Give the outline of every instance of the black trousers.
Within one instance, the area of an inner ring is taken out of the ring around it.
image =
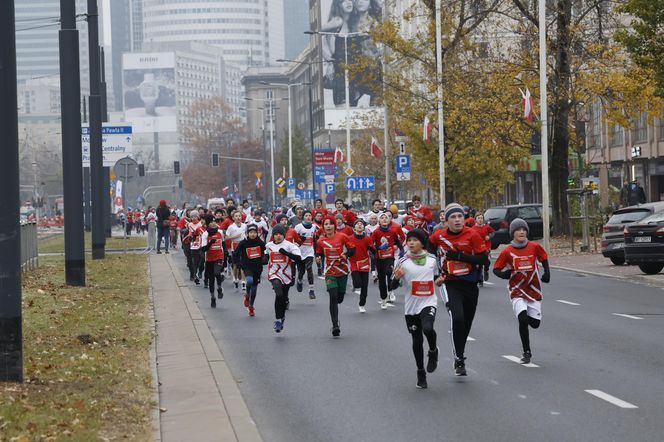
[[[196,276],[196,273],[202,273],[204,269],[205,264],[203,255],[201,249],[194,249],[190,251],[192,259],[194,276]]]
[[[224,264],[223,259],[218,261],[206,261],[204,265],[205,265],[205,272],[204,277],[206,282],[207,282],[210,293],[214,296],[215,279],[219,288],[224,280],[223,274]]]
[[[305,272],[305,270],[307,274],[307,278],[309,285],[314,285],[314,276],[312,267],[314,258],[312,257],[308,257],[296,263],[298,276],[297,277],[298,280],[303,280]]]
[[[275,293],[275,302],[274,306],[275,310],[275,319],[285,319],[286,304],[288,297],[288,292],[291,286],[292,285],[284,284],[278,279],[270,279],[273,289]]]
[[[437,335],[434,329],[434,324],[436,313],[436,307],[431,306],[422,309],[420,313],[416,315],[405,315],[405,319],[407,327],[412,339],[412,348],[416,363],[418,369],[424,369],[424,350],[423,345],[425,336],[429,346],[429,350],[435,350],[437,346]]]
[[[190,278],[194,278],[194,269],[192,255],[191,250],[189,246],[183,244],[183,245],[182,249],[186,259],[187,266],[188,270],[189,268]]]
[[[360,288],[360,297],[359,306],[365,306],[367,298],[369,277],[369,272],[352,271],[351,275],[353,286],[355,289]]]
[[[447,293],[447,301],[446,306],[451,319],[451,327],[454,355],[458,358],[464,358],[465,346],[475,315],[478,302],[479,289],[476,283],[461,281],[449,281],[445,283],[445,289]]]
[[[540,327],[540,320],[535,318],[529,317],[526,310],[520,312],[518,316],[519,330],[522,346],[524,352],[530,352],[531,350],[530,346],[529,331],[529,327],[536,329]]]
[[[394,258],[390,258],[386,259],[378,259],[376,262],[377,273],[379,286],[380,296],[383,300],[387,298],[388,288],[390,285],[392,277],[392,273],[394,265]]]

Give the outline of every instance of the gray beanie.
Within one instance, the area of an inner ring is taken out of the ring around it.
[[[284,235],[286,234],[286,229],[283,225],[279,224],[278,224],[274,226],[272,230],[272,234],[275,235],[277,234]]]
[[[509,230],[510,238],[513,238],[514,233],[517,229],[521,228],[525,228],[528,233],[529,233],[529,227],[527,223],[527,222],[520,218],[516,218],[510,223]]]
[[[462,206],[457,203],[451,203],[446,206],[444,210],[445,220],[447,221],[449,217],[450,216],[454,213],[459,213],[463,215],[464,215],[464,211]]]

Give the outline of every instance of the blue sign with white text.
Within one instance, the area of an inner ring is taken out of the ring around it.
[[[333,183],[329,183],[325,184],[325,193],[328,194],[335,194],[336,192],[336,185]]]
[[[411,168],[410,155],[398,155],[395,157],[396,163],[396,172],[397,174],[402,173],[409,173],[411,172]]]
[[[351,191],[356,190],[368,190],[372,191],[375,190],[375,176],[350,176],[346,178],[345,182],[347,190]]]
[[[295,189],[296,187],[296,183],[294,178],[287,178],[287,189]]]

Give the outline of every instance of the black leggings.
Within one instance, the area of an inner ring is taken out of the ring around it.
[[[430,351],[436,349],[437,345],[437,335],[434,329],[434,324],[436,312],[436,306],[425,307],[418,315],[405,315],[406,324],[409,332],[412,338],[412,348],[416,363],[418,369],[424,369],[424,351],[423,346],[424,340],[423,336],[426,336]]]
[[[368,292],[369,272],[352,271],[351,274],[353,286],[355,288],[360,288],[360,297],[359,306],[365,306]]]
[[[250,298],[250,306],[253,307],[257,292],[257,290],[260,280],[261,273],[254,274],[254,273],[245,269],[246,285],[246,291]]]
[[[476,311],[479,291],[476,283],[461,281],[451,281],[445,283],[445,287],[448,300],[446,304],[451,320],[452,336],[454,355],[457,358],[464,358],[465,346],[472,324]]]
[[[329,298],[330,296],[329,304],[329,308],[331,320],[334,327],[339,325],[338,316],[338,305],[342,303],[345,296],[345,291],[340,293],[338,288],[328,288]]]
[[[210,293],[214,296],[215,278],[219,288],[221,288],[221,285],[224,279],[223,272],[223,259],[217,262],[213,261],[205,261],[205,273],[204,278],[208,285]],[[217,266],[217,271],[215,274],[215,263]]]
[[[189,246],[183,244],[183,245],[182,249],[186,259],[187,267],[189,269],[190,277],[191,278],[195,277],[194,273],[194,269],[192,257],[192,254]]]
[[[194,277],[197,277],[197,273],[201,271],[200,270],[201,264],[205,265],[204,264],[201,259],[201,254],[199,249],[194,249],[190,250],[192,265],[191,272]]]
[[[284,284],[278,279],[269,280],[272,284],[273,289],[275,293],[275,319],[285,319],[286,304],[288,299],[288,292],[291,286],[291,285]]]
[[[528,316],[526,310],[519,312],[518,318],[519,328],[519,332],[524,352],[530,352],[529,328],[529,326],[535,329],[539,328],[540,324],[540,320],[532,317]]]
[[[390,287],[392,277],[392,273],[394,264],[394,258],[390,258],[386,259],[377,259],[376,264],[379,287],[380,297],[384,301],[387,297],[388,291],[388,287]]]
[[[312,266],[314,258],[312,257],[308,257],[296,263],[297,267],[297,274],[298,272],[297,280],[303,281],[305,270],[307,274],[307,279],[311,289],[314,283],[314,279],[313,270]]]

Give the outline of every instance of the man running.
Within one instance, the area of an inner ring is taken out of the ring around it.
[[[314,276],[312,267],[315,255],[314,243],[318,227],[313,221],[312,214],[309,210],[303,211],[303,219],[301,223],[297,224],[294,228],[295,233],[300,237],[298,243],[300,247],[302,259],[297,265],[297,277],[296,288],[298,292],[302,292],[303,288],[303,279],[306,271],[309,289],[308,293],[311,300],[315,299],[314,284]]]
[[[283,331],[288,294],[294,277],[293,264],[301,261],[301,254],[299,248],[294,244],[289,241],[285,240],[285,230],[284,226],[277,224],[272,231],[273,240],[266,244],[265,249],[265,253],[268,258],[268,279],[271,283],[275,294],[275,320],[273,328],[276,333]]]

